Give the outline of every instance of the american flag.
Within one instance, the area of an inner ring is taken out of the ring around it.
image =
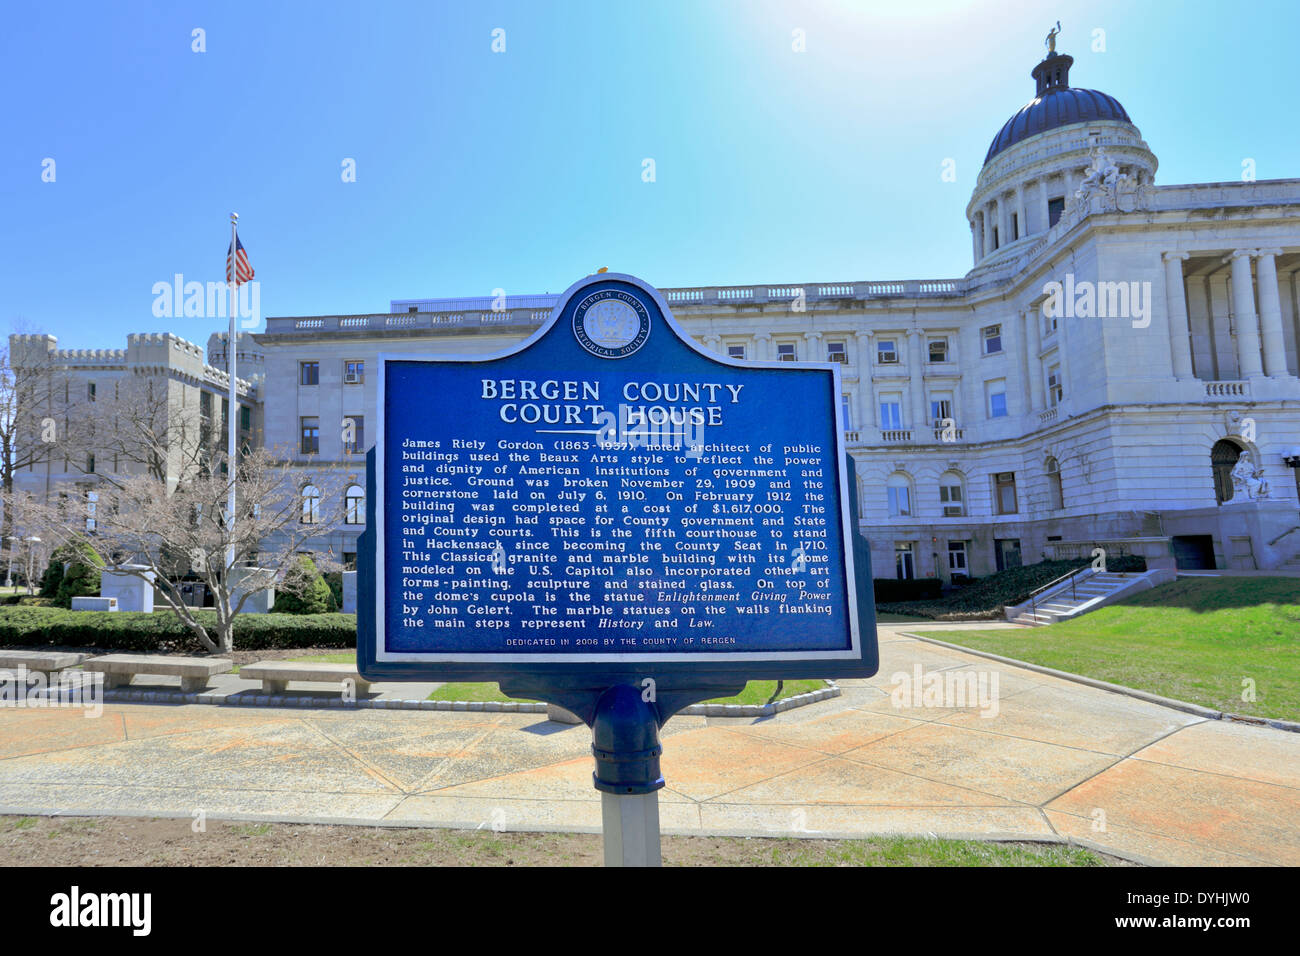
[[[236,234],[234,250],[228,250],[226,270],[226,279],[228,283],[232,281],[231,272],[235,267],[235,285],[253,280],[254,272],[242,243]]]

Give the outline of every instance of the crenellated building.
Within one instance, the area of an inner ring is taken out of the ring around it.
[[[229,379],[222,354],[219,368],[200,346],[167,332],[129,334],[126,349],[60,349],[55,335],[21,334],[9,337],[9,361],[24,399],[19,402],[32,417],[33,432],[47,417],[54,425],[50,454],[25,456],[32,462],[15,473],[16,488],[43,494],[57,487],[92,491],[101,478],[144,471],[143,450],[119,425],[117,418],[145,419],[156,437],[175,439],[157,468],[173,484],[199,443],[207,445],[215,429],[226,430]],[[251,445],[261,442],[260,349],[252,339],[241,335],[241,360],[247,347],[251,363],[238,369],[239,429]],[[22,442],[40,442],[39,435],[22,435]],[[212,336],[224,348],[225,336]]]

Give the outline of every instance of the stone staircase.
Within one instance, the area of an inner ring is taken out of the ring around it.
[[[1173,570],[1152,570],[1144,572],[1108,572],[1087,568],[1069,579],[1063,580],[1019,605],[1006,608],[1006,617],[1010,622],[1031,626],[1041,626],[1072,618],[1111,603],[1133,592],[1151,588],[1174,577]]]

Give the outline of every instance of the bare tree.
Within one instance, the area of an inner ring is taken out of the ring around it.
[[[106,565],[154,583],[166,604],[209,652],[226,653],[233,649],[233,621],[257,592],[274,587],[296,587],[296,576],[285,576],[303,552],[311,551],[312,539],[335,530],[345,517],[339,481],[319,474],[304,482],[302,466],[273,457],[267,449],[254,449],[242,456],[235,470],[238,515],[232,532],[225,519],[229,482],[223,453],[214,453],[208,465],[174,486],[148,472],[124,476],[99,485],[88,530],[85,499],[66,496],[47,503],[28,501],[16,506],[30,512],[28,516],[52,542],[86,540]],[[207,627],[183,598],[181,578],[191,572],[206,585],[215,602],[216,626]],[[315,556],[323,570],[336,570],[339,564],[329,554]],[[313,491],[304,496],[304,485]]]
[[[8,348],[0,344],[0,494],[10,496],[14,494],[16,476],[20,471],[51,463],[61,457],[74,461],[86,445],[88,430],[84,409],[87,399],[67,371],[44,349],[24,354],[19,365],[13,362]],[[5,561],[14,536],[14,522],[12,510],[6,506],[0,525],[0,562]]]

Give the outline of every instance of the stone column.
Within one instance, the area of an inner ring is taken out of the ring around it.
[[[771,335],[768,333],[760,333],[755,336],[756,360],[761,361],[770,361],[770,349]]]
[[[872,374],[874,360],[873,349],[873,331],[859,331],[854,334],[857,345],[858,375],[858,428],[863,429],[876,426],[876,414]]]
[[[1194,378],[1189,333],[1189,322],[1186,305],[1185,284],[1181,263],[1189,257],[1188,253],[1166,252],[1163,257],[1165,272],[1165,290],[1173,371],[1176,378],[1181,380]]]
[[[1015,196],[1018,227],[1016,239],[1025,237],[1028,233],[1027,228],[1026,208],[1025,199],[1025,185],[1022,183],[1016,186]]]
[[[978,224],[976,220],[972,218],[971,225],[972,243],[973,263],[978,263],[981,257],[979,245],[979,241]]]
[[[1000,194],[997,200],[998,208],[999,240],[999,248],[1005,247],[1011,241],[1010,216],[1010,208],[1006,198],[1006,194]]]
[[[1043,232],[1046,232],[1050,227],[1049,193],[1048,180],[1046,176],[1039,180],[1040,188],[1040,206],[1043,228]]]
[[[929,422],[929,410],[926,404],[924,379],[923,344],[924,333],[920,330],[912,330],[907,333],[909,338],[909,348],[908,363],[909,367],[911,416],[908,425],[913,429],[919,431],[926,429]],[[914,435],[918,440],[920,435]]]
[[[1278,281],[1274,256],[1281,255],[1282,249],[1259,249],[1256,267],[1256,279],[1265,373],[1271,377],[1283,377],[1288,375]]]
[[[1262,374],[1260,346],[1259,323],[1255,308],[1250,259],[1256,250],[1240,249],[1231,253],[1231,286],[1233,309],[1235,317],[1239,373],[1243,379]]]
[[[1027,412],[1033,413],[1043,407],[1042,389],[1041,336],[1041,305],[1025,310],[1022,317],[1023,322],[1022,349],[1025,367],[1025,380],[1024,385]]]
[[[822,332],[806,332],[804,336],[807,347],[807,354],[800,359],[803,361],[826,362],[827,358],[826,354],[822,351],[821,346]]]
[[[1065,204],[1068,206],[1071,202],[1075,193],[1078,188],[1078,176],[1077,171],[1071,168],[1068,168],[1062,172],[1065,185]]]
[[[993,207],[991,202],[984,205],[983,210],[983,243],[982,247],[984,256],[991,254],[994,248],[992,232],[993,227],[992,211]]]

